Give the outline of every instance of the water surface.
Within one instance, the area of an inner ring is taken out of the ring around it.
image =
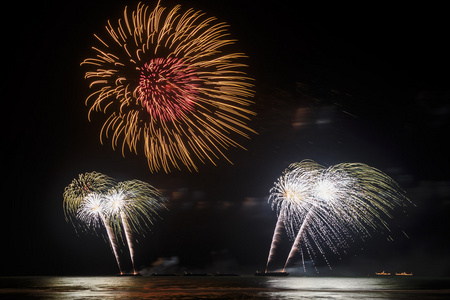
[[[109,277],[0,277],[0,299],[7,299],[450,299],[450,278],[391,277],[344,278],[330,277],[262,277],[249,276],[227,277],[206,276],[202,277],[187,277],[183,276],[169,277],[120,277],[113,276]]]

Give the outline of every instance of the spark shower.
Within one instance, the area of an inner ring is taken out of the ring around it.
[[[361,163],[341,163],[327,168],[311,160],[304,160],[297,163],[292,163],[277,180],[270,192],[269,200],[273,209],[277,211],[278,217],[273,236],[266,266],[266,273],[275,254],[284,227],[293,243],[282,272],[292,261],[296,253],[300,252],[304,270],[305,268],[305,255],[312,259],[319,253],[326,259],[325,253],[327,248],[338,255],[339,249],[349,247],[348,240],[357,237],[363,238],[370,235],[371,230],[386,232],[391,231],[385,218],[392,218],[392,211],[398,207],[406,207],[410,202],[405,193],[394,180],[379,170]]]
[[[158,191],[150,184],[137,180],[133,180],[116,183],[115,180],[103,174],[95,172],[79,174],[79,179],[75,179],[65,188],[63,206],[67,221],[71,222],[75,227],[79,227],[86,231],[92,230],[96,231],[104,227],[110,245],[118,266],[120,274],[124,274],[118,254],[118,239],[125,237],[125,242],[128,247],[133,269],[133,274],[137,274],[135,266],[134,243],[134,234],[138,234],[149,228],[158,217],[158,210],[165,208],[163,199]]]

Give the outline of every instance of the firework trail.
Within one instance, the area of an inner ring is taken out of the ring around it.
[[[132,180],[119,183],[107,193],[108,204],[110,209],[112,223],[116,225],[118,232],[121,232],[120,225],[122,226],[130,254],[134,274],[136,274],[134,254],[134,248],[132,236],[132,232],[140,233],[145,227],[150,228],[148,223],[152,224],[153,220],[158,216],[157,209],[165,208],[160,193],[154,187],[147,183],[137,180]]]
[[[397,207],[406,206],[409,202],[403,191],[394,180],[382,172],[365,164],[357,163],[344,163],[325,168],[310,161],[304,161],[291,165],[277,181],[271,191],[270,199],[281,215],[288,234],[294,241],[284,267],[285,269],[297,251],[301,251],[304,268],[304,257],[300,242],[304,245],[310,256],[314,256],[317,250],[325,258],[325,248],[329,249],[336,254],[340,248],[348,247],[347,240],[355,236],[363,238],[369,236],[371,230],[390,231],[385,218],[392,218],[391,211]],[[305,163],[316,166],[310,170],[301,167]],[[302,199],[298,198],[292,189],[301,191]]]
[[[292,237],[296,229],[297,225],[301,220],[305,210],[312,204],[312,192],[310,183],[313,179],[315,174],[324,167],[310,160],[305,160],[299,163],[293,163],[286,169],[270,191],[269,202],[272,202],[272,209],[276,209],[278,213],[278,218],[273,237],[266,266],[266,273],[270,262],[274,257],[277,244],[278,244],[283,227],[289,232]]]
[[[267,273],[269,265],[270,261],[271,262],[275,255],[275,250],[277,246],[280,241],[283,227],[283,224],[284,220],[282,216],[279,216],[275,227],[274,234],[272,240],[268,258],[265,271]]]
[[[311,208],[306,215],[302,224],[299,230],[292,246],[285,264],[282,271],[284,273],[288,262],[294,257],[295,253],[295,252],[299,250],[299,245],[304,232],[309,224],[313,215],[314,210],[315,209]],[[304,268],[305,266],[304,259],[302,256],[302,261]]]
[[[191,9],[181,14],[179,5],[169,10],[158,3],[153,9],[141,3],[130,14],[125,7],[123,19],[113,22],[109,21],[104,35],[94,35],[98,43],[93,48],[94,56],[83,61],[82,65],[88,69],[84,75],[93,91],[86,101],[89,108],[89,119],[93,111],[102,111],[107,117],[101,130],[100,139],[103,144],[103,136],[110,138],[113,149],[120,143],[123,156],[126,149],[137,153],[139,148],[143,148],[151,172],[163,169],[166,173],[183,165],[190,170],[197,170],[197,164],[209,161],[214,164],[221,156],[228,160],[223,151],[231,147],[242,147],[232,139],[232,135],[248,137],[248,132],[253,132],[246,124],[254,113],[249,108],[253,94],[251,80],[245,73],[246,65],[240,61],[246,57],[243,53],[227,53],[228,47],[237,41],[230,39],[226,23],[218,23],[214,17],[207,17],[205,13]]]
[[[87,224],[87,226],[99,227],[101,223],[105,228],[107,233],[111,248],[115,257],[120,273],[122,275],[122,269],[120,263],[119,257],[117,251],[117,242],[113,230],[108,221],[109,217],[108,218],[109,211],[107,202],[109,201],[102,195],[95,193],[89,193],[84,199],[81,203],[77,212],[77,218],[81,220]]]

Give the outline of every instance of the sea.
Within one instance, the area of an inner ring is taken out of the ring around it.
[[[353,278],[349,277],[292,277],[226,276],[171,276],[167,277],[151,276],[127,277],[114,276],[90,277],[38,277],[0,277],[0,299],[151,299],[450,299],[450,278],[427,278],[410,276],[376,277]]]

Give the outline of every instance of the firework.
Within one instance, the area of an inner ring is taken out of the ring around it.
[[[73,221],[73,216],[76,215],[77,211],[87,195],[94,193],[101,194],[105,192],[115,185],[115,181],[111,178],[106,175],[93,171],[95,172],[88,172],[83,174],[79,174],[78,179],[74,179],[65,189],[63,195],[63,208],[67,221]]]
[[[91,193],[86,195],[81,203],[77,212],[77,218],[85,222],[88,226],[99,227],[101,223],[105,227],[110,245],[115,257],[120,272],[122,275],[122,269],[120,263],[119,257],[117,251],[117,242],[112,228],[109,223],[109,210],[108,199],[102,195],[97,193]]]
[[[134,249],[132,236],[132,232],[140,233],[144,227],[148,227],[158,215],[157,210],[164,208],[163,201],[159,192],[154,187],[147,183],[137,180],[132,180],[119,183],[107,193],[108,205],[111,216],[112,222],[119,228],[118,233],[122,225],[129,250],[134,272],[136,275],[134,256]]]
[[[397,207],[406,206],[409,202],[403,191],[394,180],[382,172],[365,164],[357,163],[344,163],[326,168],[311,161],[304,161],[291,165],[278,180],[272,189],[269,200],[278,212],[278,220],[269,256],[268,264],[272,257],[276,239],[282,224],[285,228],[290,238],[294,240],[292,247],[285,264],[285,269],[298,250],[301,254],[304,267],[304,248],[312,259],[318,251],[326,260],[325,250],[329,249],[336,254],[340,248],[348,247],[347,241],[355,236],[363,238],[370,235],[371,230],[390,231],[385,218],[392,218],[391,212]]]
[[[272,208],[278,212],[278,218],[273,237],[266,267],[266,271],[275,254],[276,247],[279,241],[283,227],[289,232],[292,237],[304,213],[312,203],[312,195],[311,184],[317,171],[324,167],[310,160],[305,160],[299,163],[293,163],[286,169],[270,191],[270,196],[269,200],[272,204]]]
[[[135,274],[134,255],[132,233],[142,233],[144,229],[149,227],[159,216],[157,212],[159,209],[164,208],[164,201],[159,192],[152,186],[144,182],[137,180],[132,180],[118,183],[113,179],[100,173],[95,172],[79,174],[78,179],[74,179],[65,189],[64,194],[64,211],[66,216],[66,220],[75,226],[81,224],[85,230],[96,230],[103,227],[105,228],[109,243],[114,255],[120,272],[122,275],[122,269],[118,253],[117,235],[121,233],[123,229],[133,265],[133,270]]]
[[[197,164],[209,161],[214,164],[221,157],[227,159],[223,151],[231,147],[242,147],[231,138],[235,134],[247,137],[249,132],[253,132],[246,124],[253,113],[249,108],[253,94],[251,80],[245,73],[246,65],[241,62],[246,56],[242,53],[227,53],[229,46],[236,42],[228,37],[227,24],[217,22],[214,17],[207,17],[205,13],[191,9],[181,14],[179,4],[169,11],[158,3],[154,9],[140,3],[131,14],[125,7],[124,17],[116,22],[108,22],[105,35],[95,35],[98,44],[93,47],[94,57],[85,59],[81,64],[89,68],[85,75],[93,91],[86,101],[89,108],[89,119],[93,111],[103,111],[107,116],[100,134],[101,143],[104,136],[111,139],[113,149],[120,143],[123,156],[126,150],[137,152],[142,147],[152,172],[162,169],[166,172],[184,165],[190,170],[197,170]]]

